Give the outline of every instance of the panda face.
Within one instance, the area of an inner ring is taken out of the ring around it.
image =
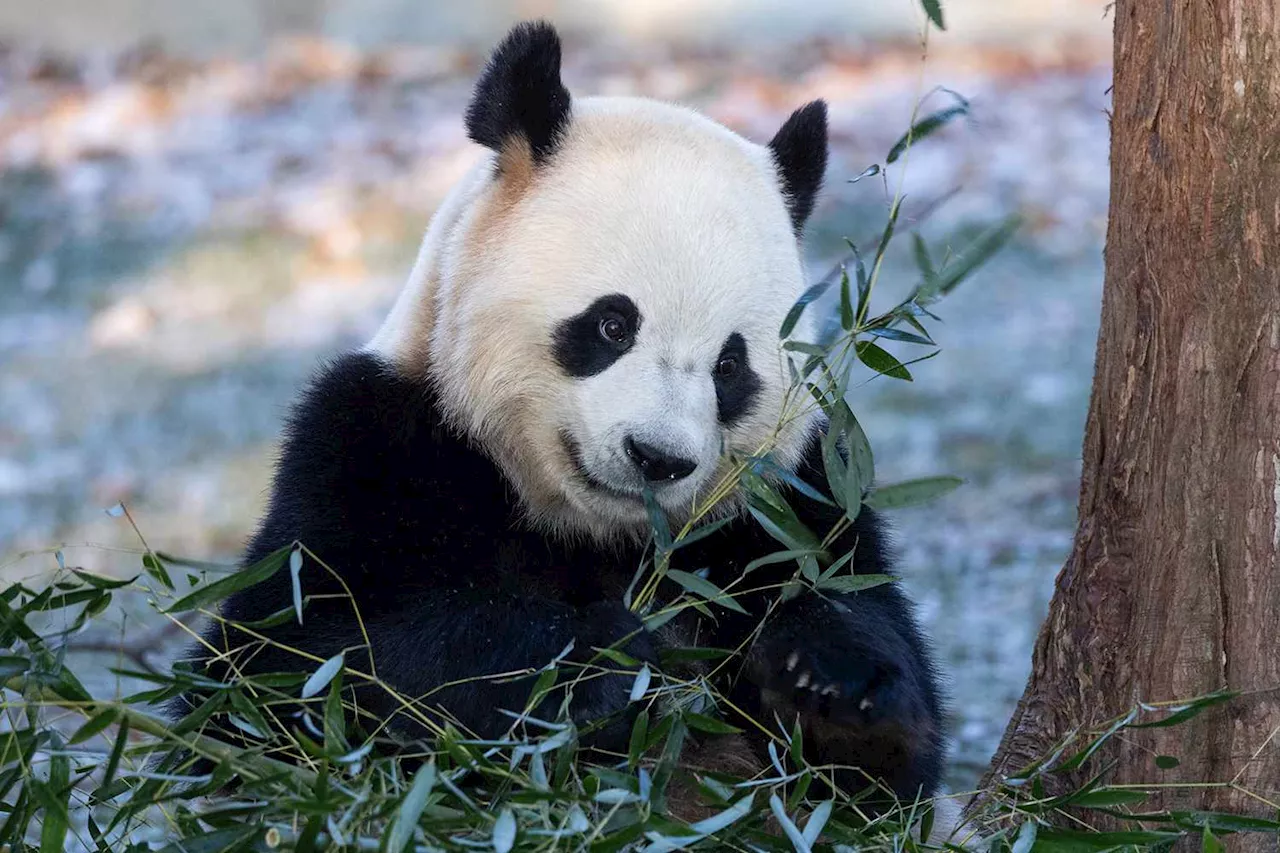
[[[532,517],[554,528],[604,539],[647,531],[646,489],[677,522],[728,473],[727,457],[770,451],[784,467],[798,464],[813,418],[787,407],[789,376],[779,337],[780,325],[805,286],[797,239],[825,165],[825,110],[819,102],[798,111],[768,146],[751,143],[694,111],[634,97],[569,99],[558,79],[559,45],[550,29],[517,30],[495,53],[467,117],[472,137],[494,149],[446,200],[429,230],[408,286],[370,347],[410,373],[426,373],[450,419],[500,463]]]
[[[777,329],[805,286],[797,242],[769,152],[684,109],[644,101],[586,99],[576,103],[574,121],[553,157],[529,177],[516,198],[503,198],[501,181],[459,221],[453,272],[441,276],[432,341],[432,369],[469,431],[499,455],[535,512],[548,507],[559,522],[606,531],[648,523],[642,496],[647,487],[671,514],[680,517],[725,474],[724,456],[757,453],[778,438],[782,457],[791,456],[803,420],[779,431],[788,379]]]

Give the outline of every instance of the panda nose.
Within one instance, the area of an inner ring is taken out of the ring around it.
[[[697,466],[696,461],[673,455],[651,445],[646,444],[628,436],[624,442],[624,448],[627,455],[638,468],[647,482],[653,483],[678,481],[693,473]]]

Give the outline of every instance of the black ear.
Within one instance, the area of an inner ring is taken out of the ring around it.
[[[464,117],[469,138],[497,152],[514,137],[524,137],[535,161],[540,162],[553,151],[570,115],[570,96],[560,80],[561,44],[556,30],[548,22],[523,22],[513,28],[493,53],[477,85]]]
[[[795,232],[799,234],[812,211],[824,176],[827,160],[827,108],[824,101],[816,100],[795,111],[769,143],[777,166]]]

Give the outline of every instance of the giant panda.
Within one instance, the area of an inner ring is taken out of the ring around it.
[[[812,482],[823,482],[818,416],[780,417],[789,380],[778,328],[805,287],[799,241],[823,179],[827,156],[826,106],[820,100],[797,109],[766,145],[755,144],[690,109],[636,97],[571,97],[560,80],[561,44],[552,25],[534,22],[515,27],[490,57],[465,114],[466,131],[488,154],[454,189],[431,222],[406,287],[368,345],[325,364],[291,409],[265,516],[247,548],[246,565],[301,540],[325,566],[304,565],[305,618],[258,630],[273,642],[264,644],[228,624],[258,622],[290,605],[292,589],[288,571],[230,597],[189,657],[213,673],[296,671],[344,651],[352,668],[376,667],[377,678],[483,739],[501,735],[528,698],[532,680],[475,678],[541,668],[572,644],[567,660],[583,662],[611,643],[656,669],[669,635],[649,632],[622,600],[651,535],[646,489],[675,526],[726,471],[726,458],[771,446],[776,463]],[[749,616],[723,611],[690,627],[700,645],[744,650],[740,676],[725,685],[734,705],[770,726],[799,719],[813,763],[855,766],[906,800],[936,792],[944,758],[943,702],[931,654],[902,588],[892,583],[841,596],[800,595],[776,607],[757,636],[753,632],[793,568],[779,563],[752,573],[753,586],[775,588],[739,599]],[[677,552],[677,563],[725,587],[752,560],[780,549],[734,496],[723,503],[726,526]],[[632,674],[617,672],[577,683],[568,710],[599,749],[625,749]],[[855,551],[854,572],[891,573],[882,522],[867,509],[832,547]],[[427,736],[423,723],[377,686],[355,686],[359,706],[404,739]],[[829,531],[839,511],[790,491],[788,501],[813,530]]]

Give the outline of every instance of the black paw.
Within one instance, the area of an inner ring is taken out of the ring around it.
[[[806,716],[813,715],[837,724],[871,727],[883,722],[908,719],[914,715],[901,667],[894,663],[869,656],[869,649],[849,648],[841,649],[837,646],[814,649],[780,647],[761,656],[753,663],[754,681],[764,690],[785,701]]]
[[[618,602],[599,602],[582,609],[575,641],[575,648],[569,659],[578,663],[593,661],[591,666],[569,676],[574,681],[571,713],[575,722],[583,726],[583,745],[614,751],[624,751],[639,705],[630,702],[630,693],[637,674],[598,654],[593,649],[611,647],[656,670],[658,656],[654,639],[637,616]]]

